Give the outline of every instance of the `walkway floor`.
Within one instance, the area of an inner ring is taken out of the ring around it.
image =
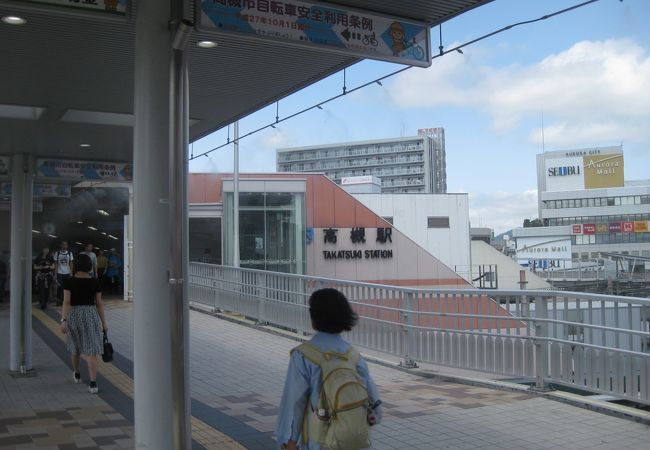
[[[385,408],[384,422],[373,431],[373,449],[530,449],[589,448],[634,449],[645,448],[650,440],[650,427],[640,424],[522,393],[507,392],[425,378],[386,367],[372,364],[371,371],[381,390]],[[4,370],[0,372],[0,449],[112,449],[133,448],[132,367],[132,340],[133,330],[131,304],[112,300],[107,309],[111,339],[117,352],[114,364],[100,364],[100,396],[89,395],[86,386],[73,384],[62,336],[57,333],[58,310],[50,309],[45,313],[34,309],[34,363],[37,377],[15,379]],[[296,345],[294,341],[198,312],[191,311],[191,385],[194,447],[216,449],[270,449],[275,447],[272,433],[290,349]],[[0,305],[0,365],[7,368],[8,311],[6,305]]]

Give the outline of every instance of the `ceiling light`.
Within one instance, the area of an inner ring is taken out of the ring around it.
[[[36,230],[32,230],[33,233],[40,234],[40,231]]]
[[[58,236],[50,234],[46,235],[52,238],[57,239],[58,237]]]
[[[109,234],[108,237],[114,239],[114,240],[118,240],[118,238],[114,236]]]
[[[85,143],[83,143],[79,145],[82,148],[87,148],[91,147],[91,144]]]
[[[11,25],[22,25],[26,23],[25,19],[21,17],[12,15],[7,15],[9,16],[5,16],[0,20],[5,23]]]
[[[105,232],[101,232],[102,235],[107,236],[107,233]]]
[[[78,221],[75,223],[79,224],[83,224],[83,221]]]
[[[102,209],[97,210],[98,213],[103,216],[110,216],[110,214],[106,211]]]
[[[83,243],[78,241],[74,242],[79,245],[82,245],[83,247]]]
[[[217,43],[213,41],[205,40],[203,41],[198,41],[196,45],[201,48],[214,48],[218,46],[218,43]]]
[[[96,228],[92,226],[88,226],[87,228],[93,230],[93,231],[97,231],[97,228]]]

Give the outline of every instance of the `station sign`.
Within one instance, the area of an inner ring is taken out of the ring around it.
[[[366,233],[367,229],[364,227],[357,227],[347,230],[341,230],[331,227],[322,229],[323,237],[323,246],[322,255],[325,260],[359,260],[392,259],[394,255],[391,246],[393,241],[392,236],[393,228],[376,228],[373,237],[370,232]],[[339,246],[340,243],[347,246]]]
[[[248,0],[197,0],[196,21],[199,31],[228,34],[318,48],[338,53],[414,66],[427,67],[431,66],[430,28],[427,23],[387,16],[337,5],[298,0],[288,1]]]
[[[36,164],[36,176],[51,178],[56,178],[82,180],[111,181],[132,181],[133,168],[131,163],[124,163],[93,161],[65,160],[60,159],[37,159]]]
[[[33,186],[33,198],[71,198],[71,185],[53,184],[49,184],[35,183]],[[0,183],[0,195],[7,196],[12,196],[12,183]]]
[[[128,0],[18,0],[24,3],[32,3],[58,6],[70,9],[74,9],[103,12],[122,15],[126,15]]]

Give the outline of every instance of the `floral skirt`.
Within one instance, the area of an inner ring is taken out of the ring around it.
[[[68,352],[77,354],[88,355],[99,355],[103,353],[102,324],[96,306],[92,305],[82,305],[80,306],[72,306],[67,318],[67,325],[68,329],[67,338],[67,346]]]

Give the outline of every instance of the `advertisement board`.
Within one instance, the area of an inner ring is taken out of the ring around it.
[[[609,225],[609,232],[612,233],[620,233],[622,230],[622,223],[620,222],[610,222]]]
[[[18,0],[27,3],[33,3],[50,5],[76,9],[96,11],[124,15],[126,14],[127,6],[127,0]]]
[[[583,234],[595,234],[596,232],[596,225],[594,224],[583,224],[582,229],[583,227]]]
[[[624,187],[624,159],[622,154],[606,155],[594,155],[584,156],[583,167],[584,165],[584,188],[588,189],[618,187]]]
[[[565,236],[547,237],[533,237],[517,238],[516,243],[516,258],[519,264],[535,269],[540,269],[551,270],[571,267],[571,239]]]
[[[623,222],[621,223],[622,227],[622,232],[626,233],[630,233],[634,232],[634,222]]]
[[[572,234],[582,234],[582,225],[580,224],[576,224],[572,225]]]
[[[71,198],[71,185],[55,184],[49,184],[35,183],[33,186],[33,198],[52,198],[56,197],[61,198]],[[0,183],[0,195],[7,196],[12,196],[12,183]]]
[[[634,224],[634,231],[637,232],[648,232],[648,222],[647,220],[644,220],[640,221],[635,221]]]
[[[65,160],[52,159],[37,159],[36,164],[36,176],[51,178],[60,178],[80,180],[115,181],[132,181],[133,168],[131,163],[124,163],[93,161]]]
[[[315,47],[340,53],[414,66],[427,67],[431,66],[430,31],[429,24],[396,17],[391,17],[349,8],[345,6],[298,0],[284,2],[263,0],[197,0],[196,15],[198,27],[203,32],[234,34],[255,39],[270,40],[306,47]]]
[[[583,156],[576,156],[570,157],[547,159],[545,163],[546,191],[580,190],[584,188]]]

